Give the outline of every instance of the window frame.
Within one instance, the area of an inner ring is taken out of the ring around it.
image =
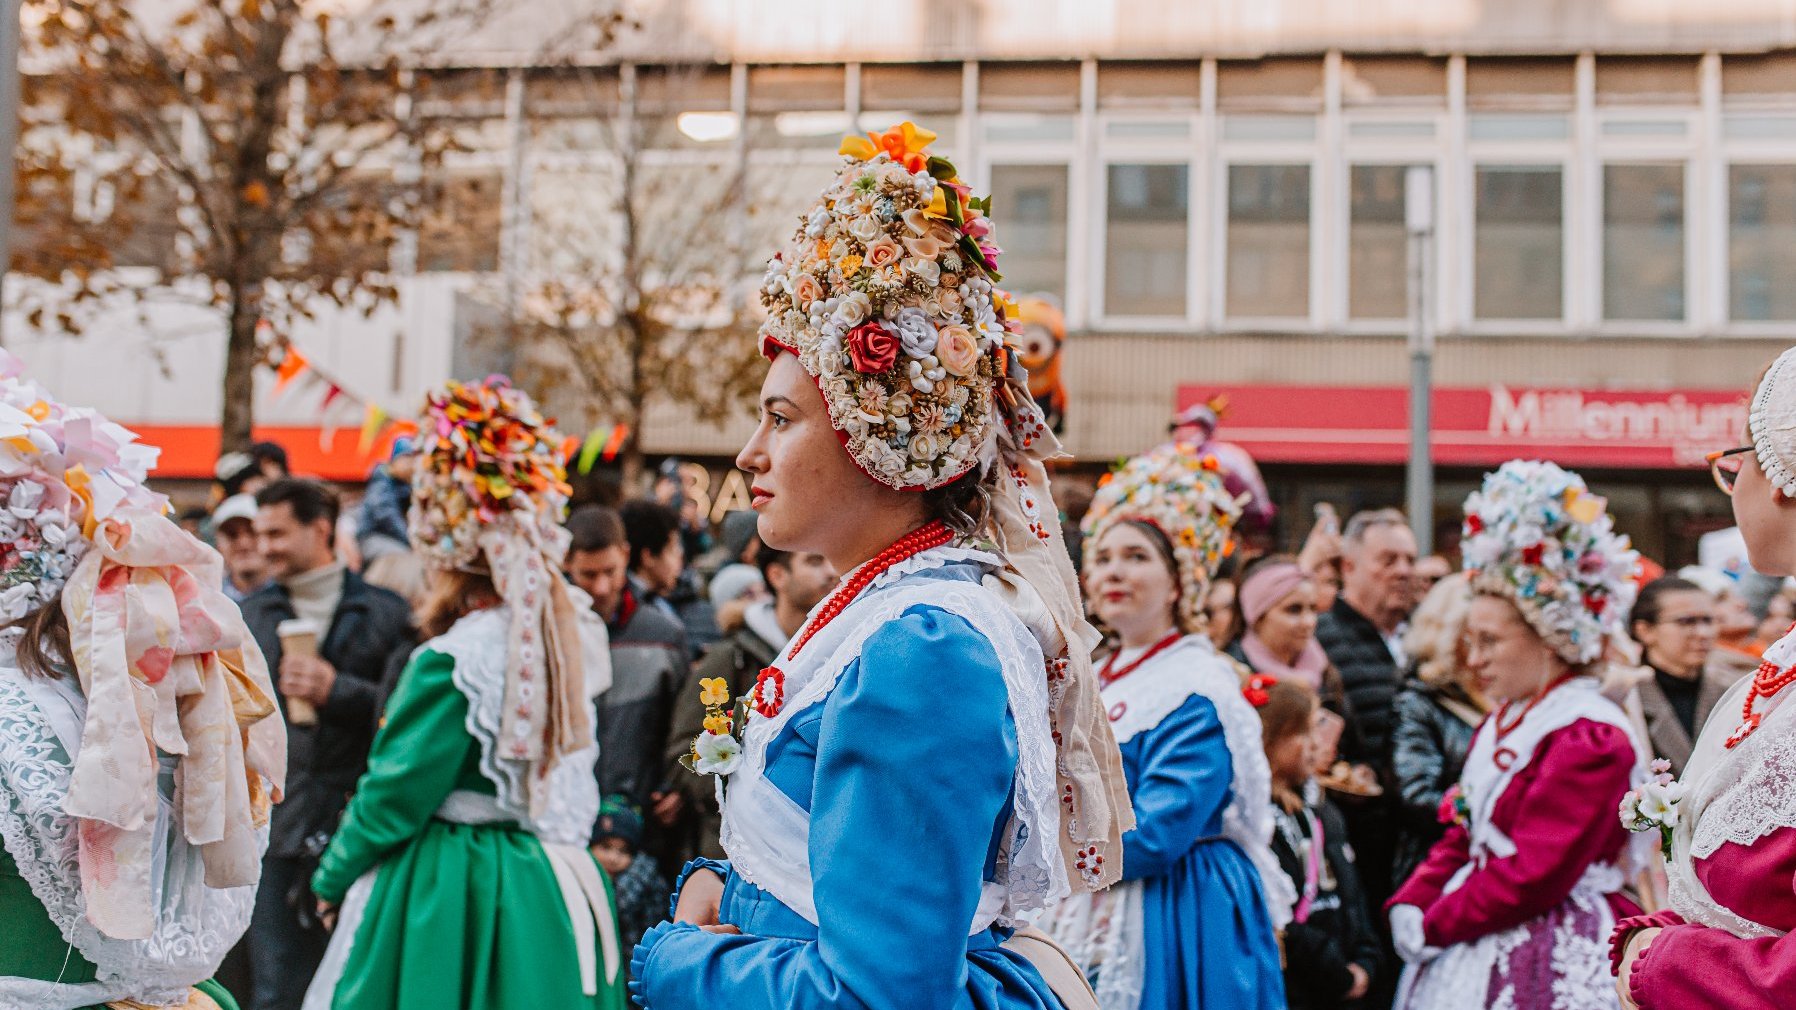
[[[1208,197],[1211,225],[1208,239],[1211,329],[1219,333],[1293,332],[1319,335],[1330,332],[1329,276],[1335,251],[1324,242],[1323,216],[1337,212],[1328,203],[1330,189],[1339,190],[1326,176],[1341,171],[1339,159],[1327,157],[1327,113],[1255,113],[1218,114],[1215,156]],[[1230,223],[1229,184],[1232,167],[1239,166],[1307,166],[1309,172],[1308,269],[1308,305],[1305,314],[1284,316],[1244,316],[1231,313],[1228,302],[1228,260]],[[1278,118],[1309,118],[1315,126],[1308,140],[1226,139],[1230,119],[1249,120]]]
[[[1203,259],[1205,221],[1199,164],[1200,112],[1159,113],[1132,111],[1100,111],[1093,120],[1097,153],[1083,191],[1089,203],[1090,222],[1085,249],[1091,268],[1085,274],[1090,283],[1086,292],[1090,329],[1097,332],[1188,333],[1203,329],[1198,282]],[[1184,166],[1187,176],[1185,310],[1182,315],[1112,316],[1106,304],[1107,285],[1108,179],[1112,165]],[[1183,129],[1185,137],[1111,137],[1111,128],[1120,124]]]

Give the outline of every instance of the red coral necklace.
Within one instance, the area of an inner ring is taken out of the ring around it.
[[[833,593],[808,623],[787,653],[786,658],[791,659],[817,633],[851,604],[866,587],[879,576],[894,566],[927,550],[947,544],[953,539],[953,532],[939,520],[934,520],[906,535],[854,571]]]
[[[786,653],[785,660],[791,660],[811,639],[854,601],[878,577],[893,567],[923,552],[950,543],[955,535],[942,521],[934,520],[908,534],[856,569],[830,596],[807,624]],[[784,672],[776,666],[769,666],[760,671],[749,701],[757,713],[767,718],[775,717],[784,706]]]
[[[1100,687],[1106,687],[1133,672],[1154,657],[1172,646],[1184,637],[1182,632],[1175,628],[1141,655],[1119,670],[1114,667],[1123,649],[1119,649],[1109,655],[1099,673]]]
[[[1741,724],[1730,734],[1725,743],[1726,749],[1733,749],[1754,733],[1763,721],[1764,713],[1754,711],[1756,701],[1761,698],[1768,699],[1796,681],[1796,664],[1784,669],[1769,661],[1761,662],[1744,700]]]

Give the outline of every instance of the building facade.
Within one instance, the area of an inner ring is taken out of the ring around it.
[[[834,168],[840,134],[911,119],[939,133],[937,146],[992,203],[1009,288],[1050,298],[1065,310],[1066,445],[1088,471],[1161,440],[1177,407],[1225,393],[1232,403],[1221,432],[1261,456],[1295,537],[1316,500],[1352,507],[1399,502],[1412,292],[1405,210],[1411,166],[1432,170],[1423,308],[1436,339],[1438,516],[1448,522],[1484,467],[1513,455],[1540,455],[1583,468],[1648,553],[1687,561],[1695,534],[1727,523],[1726,504],[1701,471],[1701,453],[1738,444],[1743,392],[1769,358],[1796,341],[1796,2],[1752,0],[1680,6],[1662,1],[1362,4],[1033,3],[864,5],[718,1],[645,4],[639,31],[580,66],[531,64],[542,26],[507,22],[435,68],[437,113],[466,119],[464,151],[454,157],[451,210],[420,232],[401,304],[365,322],[329,317],[294,338],[312,356],[394,406],[483,355],[465,346],[479,319],[531,277],[604,265],[619,241],[617,124],[647,138],[638,169],[656,188],[643,217],[739,254],[749,278]],[[28,335],[25,352],[51,381],[144,425],[202,425],[216,414],[217,341],[198,317],[187,332],[102,338],[163,363],[134,379],[91,376],[89,351]],[[701,460],[719,481],[752,422],[700,424],[674,403],[657,403],[640,433],[648,452]],[[266,415],[317,440],[316,404],[273,402]],[[720,208],[723,230],[698,231],[690,219]]]

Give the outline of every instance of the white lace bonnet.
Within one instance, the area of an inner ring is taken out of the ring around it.
[[[1762,471],[1773,486],[1796,497],[1796,348],[1790,348],[1779,355],[1766,372],[1755,391],[1750,406],[1748,429]]]

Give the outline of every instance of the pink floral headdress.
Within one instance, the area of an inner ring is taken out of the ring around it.
[[[222,594],[223,568],[219,555],[168,519],[165,499],[142,484],[158,452],[92,409],[67,405],[19,374],[19,362],[0,351],[0,560],[0,618],[17,621],[59,597],[69,628],[69,662],[87,705],[61,812],[78,821],[76,853],[85,919],[114,939],[147,939],[156,927],[162,895],[154,843],[161,810],[159,753],[179,758],[174,805],[177,837],[201,851],[208,887],[252,886],[258,878],[270,809],[285,787],[286,742],[265,663],[235,604]]]

